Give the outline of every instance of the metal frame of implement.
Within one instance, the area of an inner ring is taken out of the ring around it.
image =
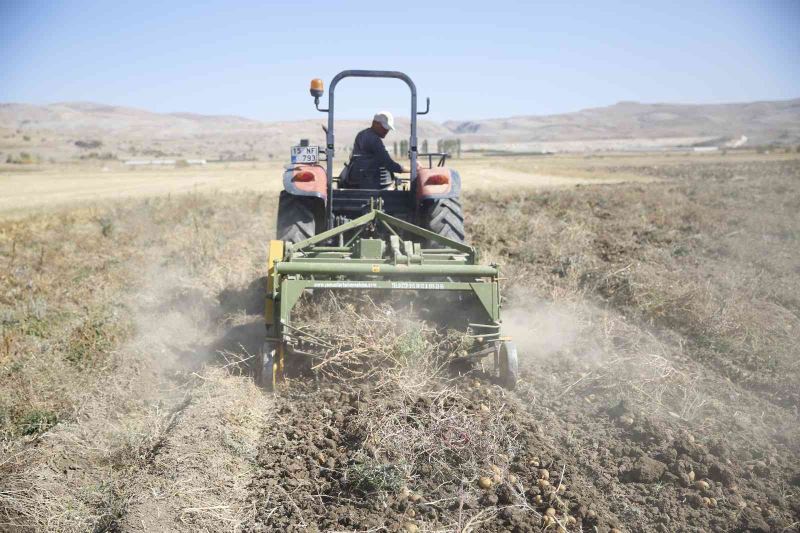
[[[415,290],[460,291],[474,294],[485,313],[485,323],[468,325],[483,343],[482,348],[469,356],[479,358],[496,351],[495,343],[500,342],[500,314],[499,267],[477,264],[477,254],[473,247],[444,237],[389,215],[376,208],[365,215],[294,245],[280,241],[271,241],[267,287],[266,318],[269,341],[278,344],[275,363],[278,373],[283,372],[283,343],[303,334],[291,324],[292,310],[306,289],[345,290]],[[400,233],[414,235],[422,240],[439,244],[441,248],[424,248],[418,243],[400,240]],[[365,239],[361,235],[382,231],[389,234],[388,245],[384,239]],[[375,244],[373,249],[364,251],[370,241]],[[338,246],[323,245],[330,241],[338,242]],[[348,232],[353,232],[347,242],[343,240]]]

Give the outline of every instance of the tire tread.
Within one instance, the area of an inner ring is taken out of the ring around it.
[[[277,224],[277,239],[292,243],[296,243],[314,236],[316,227],[315,218],[312,201],[308,199],[292,195],[285,191],[281,191],[279,201]]]
[[[423,218],[424,227],[444,237],[463,243],[465,239],[464,220],[461,203],[457,198],[447,198],[433,201],[424,207]]]

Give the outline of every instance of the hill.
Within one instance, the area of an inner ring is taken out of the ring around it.
[[[500,139],[506,143],[597,141],[649,139],[673,139],[693,137],[703,138],[707,141],[729,142],[746,136],[750,144],[768,144],[772,143],[793,144],[800,140],[800,98],[786,101],[701,105],[677,104],[647,104],[635,102],[622,102],[606,107],[587,109],[572,113],[544,116],[525,116],[475,121],[448,121],[443,125],[455,134],[472,143],[495,143]]]
[[[0,155],[4,159],[26,152],[36,159],[68,160],[82,157],[198,157],[212,159],[282,158],[289,146],[306,137],[313,143],[324,144],[323,120],[264,122],[237,116],[205,115],[190,113],[156,113],[140,109],[83,102],[67,102],[44,105],[0,103]],[[800,99],[781,101],[706,105],[621,103],[610,106],[548,116],[524,116],[484,120],[435,122],[420,120],[418,137],[433,149],[438,139],[460,139],[465,150],[560,151],[663,149],[677,146],[726,145],[745,142],[750,145],[773,144],[795,145],[800,142]],[[364,121],[337,120],[338,149],[346,152],[355,133],[366,125]],[[408,136],[408,119],[398,118],[398,132],[386,139],[389,146]]]

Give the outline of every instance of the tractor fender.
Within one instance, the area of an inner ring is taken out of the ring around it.
[[[299,164],[287,169],[283,175],[284,188],[287,193],[298,196],[309,196],[319,198],[326,202],[327,198],[327,179],[326,172],[320,165],[311,165]]]
[[[421,168],[417,174],[416,187],[416,198],[418,202],[426,200],[435,200],[449,198],[458,198],[461,190],[461,180],[460,175],[456,170],[445,167]]]

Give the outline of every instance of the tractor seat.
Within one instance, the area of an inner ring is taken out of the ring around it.
[[[383,167],[376,170],[361,168],[353,165],[352,159],[351,162],[346,164],[339,176],[339,188],[360,189],[385,190],[390,188],[393,183],[392,175],[390,171]]]

